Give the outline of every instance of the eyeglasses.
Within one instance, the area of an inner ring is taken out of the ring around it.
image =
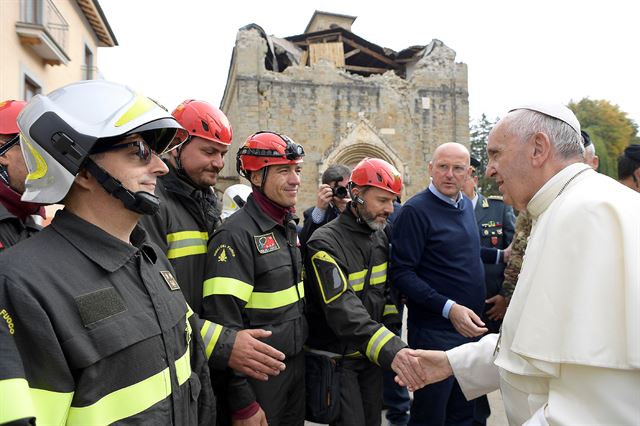
[[[92,154],[96,154],[108,152],[132,147],[137,148],[136,154],[144,164],[150,163],[153,154],[157,154],[143,141],[135,141],[133,142],[113,145],[105,147],[98,148],[92,150]]]
[[[440,164],[436,166],[439,171],[443,173],[448,173],[450,169],[451,170],[453,174],[459,176],[463,175],[467,173],[467,166],[457,165],[450,166],[446,164]]]
[[[16,135],[4,144],[4,145],[0,146],[0,156],[2,156],[14,146],[19,143],[19,134],[16,134]]]

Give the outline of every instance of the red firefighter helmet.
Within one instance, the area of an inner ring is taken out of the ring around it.
[[[19,114],[26,105],[26,101],[12,100],[8,100],[6,101],[0,102],[0,134],[6,135],[10,135],[19,133],[19,129],[17,123],[17,118]]]
[[[302,157],[305,155],[303,147],[295,142],[287,136],[268,131],[262,131],[249,136],[245,143],[239,150],[236,157],[236,167],[239,174],[244,177],[249,178],[249,172],[256,171],[271,165],[298,164],[303,162]]]
[[[364,158],[355,167],[352,171],[350,178],[350,182],[358,186],[371,186],[380,188],[396,195],[400,195],[402,188],[402,179],[400,174],[394,166],[384,160],[376,158]]]
[[[220,110],[207,102],[198,100],[184,100],[172,113],[173,117],[187,130],[190,136],[195,136],[203,138],[207,140],[225,145],[230,145],[232,138],[232,128],[226,115]]]

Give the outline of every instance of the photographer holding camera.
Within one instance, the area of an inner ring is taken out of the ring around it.
[[[316,206],[310,208],[304,211],[304,225],[299,237],[301,245],[301,250],[304,257],[307,242],[315,230],[336,218],[345,208],[350,199],[346,187],[351,172],[348,166],[341,164],[337,164],[328,167],[322,175],[321,183],[318,189]]]

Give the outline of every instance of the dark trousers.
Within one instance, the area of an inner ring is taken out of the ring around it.
[[[383,375],[383,405],[387,408],[386,419],[390,424],[395,425],[404,426],[408,424],[411,401],[409,393],[406,387],[399,386],[395,381],[395,377],[396,373],[392,371],[384,370]],[[403,314],[404,305],[398,304],[398,310],[401,318]],[[402,328],[400,325],[399,330],[393,330],[395,334],[401,337],[401,332]],[[391,289],[393,294],[394,288]]]
[[[411,409],[409,425],[434,426],[454,425],[459,426],[471,426],[473,422],[475,401],[467,401],[462,392],[456,379],[451,376],[449,379],[427,386],[415,392]],[[409,345],[416,349],[439,350],[447,350],[470,341],[455,331],[443,330],[427,330],[409,323],[408,330]]]
[[[491,411],[487,395],[483,395],[475,399],[476,403],[474,414],[474,426],[486,426],[487,420],[491,413]]]
[[[288,357],[285,361],[286,369],[276,376],[270,376],[268,382],[248,379],[254,391],[258,402],[265,413],[269,426],[304,426],[305,407],[304,353],[302,352],[292,357]]]
[[[341,374],[340,387],[340,418],[330,425],[334,426],[381,426],[382,400],[382,369],[366,359],[362,360],[344,360]]]
[[[384,370],[383,375],[383,397],[384,405],[387,409],[386,418],[390,424],[404,426],[408,424],[409,418],[409,412],[411,405],[411,400],[407,388],[398,385],[395,381],[396,372]]]

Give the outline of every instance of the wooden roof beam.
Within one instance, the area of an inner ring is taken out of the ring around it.
[[[344,69],[348,71],[363,72],[378,74],[382,74],[390,70],[386,68],[369,67],[350,65],[345,65]]]
[[[391,59],[372,50],[360,45],[352,40],[343,37],[343,42],[357,49],[360,49],[362,53],[365,53],[374,58],[394,68],[398,68],[399,66],[396,62]]]
[[[345,59],[345,60],[361,52],[361,50],[359,49],[354,49],[349,52],[345,53],[344,57]]]

